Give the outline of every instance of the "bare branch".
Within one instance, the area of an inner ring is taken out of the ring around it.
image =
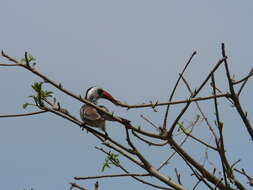
[[[234,85],[247,81],[249,78],[253,76],[253,68],[252,68],[249,73],[248,75],[237,81],[231,83]]]
[[[85,188],[80,186],[81,185],[79,185],[75,183],[70,183],[71,187],[69,188],[72,190],[74,188],[76,188],[80,190],[89,190]]]
[[[15,59],[11,57],[6,54],[5,53],[2,49],[1,54],[2,56],[6,58],[10,61],[16,63],[18,65],[20,65],[20,63]]]
[[[21,117],[34,115],[48,112],[45,110],[41,111],[39,111],[27,113],[19,114],[8,114],[0,115],[0,118],[17,117]]]
[[[253,178],[248,175],[244,169],[242,169],[242,171],[239,170],[235,168],[234,170],[239,173],[245,176],[248,180],[248,184],[251,186],[253,186]]]
[[[190,58],[183,69],[180,75],[179,76],[179,77],[174,87],[174,88],[171,93],[169,100],[169,102],[173,100],[172,99],[176,90],[177,87],[181,78],[181,77],[184,73],[186,69],[190,63],[192,59],[197,53],[198,52],[194,51],[191,56]],[[164,131],[166,129],[166,125],[167,121],[168,113],[170,106],[170,104],[168,104],[166,110],[164,118],[163,127]]]
[[[253,74],[253,67],[250,71],[249,75],[242,80],[239,80],[242,82],[243,80],[243,83],[238,91],[238,93],[237,93],[239,97],[244,87],[248,81],[249,79]],[[233,84],[235,84],[234,82]],[[238,84],[237,82],[236,84]]]
[[[191,95],[191,98],[194,98],[202,89],[210,78],[211,76],[219,67],[226,59],[226,57],[222,58],[224,59],[219,60],[217,64],[215,66],[210,72],[206,78],[202,83],[199,88],[195,91],[193,95]],[[171,136],[175,127],[182,116],[188,108],[191,102],[188,102],[177,117],[174,121],[168,133],[168,136]]]
[[[189,133],[185,132],[183,133],[188,136],[189,136],[193,139],[207,147],[213,149],[211,150],[217,151],[217,148],[216,148],[212,146],[200,139],[196,137]]]
[[[162,169],[167,163],[168,165],[169,160],[173,158],[172,157],[178,152],[175,151],[169,156],[168,157],[165,161],[163,161],[159,167],[157,169],[158,171]],[[180,147],[183,146],[183,145],[187,140],[189,136],[185,136],[185,137],[181,142],[179,145]],[[191,133],[192,133],[193,130],[195,125],[196,125],[196,123],[198,119],[197,117],[196,121],[192,122],[192,127],[190,131],[188,132]]]
[[[156,129],[159,130],[159,127],[157,126],[151,121],[146,117],[144,115],[140,115],[141,119],[142,118],[152,126]]]
[[[107,178],[122,177],[133,177],[131,176],[141,177],[150,176],[150,174],[144,174],[132,173],[129,173],[125,174],[119,174],[103,175],[95,176],[79,177],[74,177],[75,180],[87,180],[92,179]]]
[[[146,185],[148,185],[158,189],[171,190],[172,190],[172,189],[165,187],[159,186],[144,180],[139,178],[135,176],[129,176],[136,180]],[[119,168],[124,171],[124,172],[128,174],[129,172],[128,170],[123,167],[120,163],[117,163]],[[104,149],[96,147],[97,149],[108,155],[110,154],[104,150]]]
[[[129,133],[127,127],[126,128],[126,139],[128,143],[132,148],[135,152],[135,153],[139,159],[140,159],[143,164],[143,168],[158,179],[168,185],[176,189],[177,190],[185,190],[185,188],[179,184],[176,183],[170,179],[166,176],[162,174],[152,166],[150,162],[145,158],[133,144],[130,139]]]
[[[0,63],[0,66],[20,66],[17,64],[6,64]]]
[[[180,100],[169,102],[163,102],[159,103],[159,102],[155,104],[155,107],[162,106],[170,105],[181,104],[189,103],[193,102],[209,100],[209,99],[213,99],[214,97],[218,98],[222,98],[224,97],[229,98],[230,96],[230,94],[229,93],[225,93],[223,94],[219,94],[215,96],[213,95],[208,96],[204,97],[198,97],[194,98],[192,97],[188,99],[184,100]],[[139,108],[154,107],[154,104],[141,104],[131,105],[120,103],[118,104],[122,107],[125,107],[129,109],[135,108]]]
[[[171,138],[168,139],[172,147],[176,150],[179,155],[183,156],[185,160],[195,167],[203,176],[204,177],[209,181],[215,185],[217,184],[217,188],[218,187],[222,190],[228,190],[226,186],[222,183],[221,184],[220,180],[213,175],[207,170],[202,166],[187,153]]]
[[[216,141],[217,146],[220,157],[223,170],[223,175],[226,187],[230,187],[227,180],[227,173],[230,178],[231,173],[230,175],[229,171],[230,167],[228,163],[225,155],[224,142],[222,130],[223,130],[223,125],[220,120],[218,105],[217,99],[215,97],[214,100],[215,110],[216,120],[217,126],[219,130],[220,140],[220,145],[218,141]],[[214,75],[213,73],[212,78],[213,90],[213,94],[216,95],[216,87]]]
[[[191,170],[192,171],[194,176],[199,180],[193,188],[194,190],[198,185],[199,183],[200,185],[200,182],[206,183],[205,184],[209,189],[213,190],[213,189],[208,183],[203,176],[196,171],[191,165],[185,157],[184,159],[184,155],[182,155],[179,153],[182,158]]]
[[[181,180],[181,176],[178,172],[176,168],[174,170],[179,184],[182,185]]]
[[[196,105],[198,109],[205,121],[209,129],[214,137],[215,137],[216,141],[218,141],[218,138],[216,134],[208,120],[201,108],[198,102],[195,102]],[[182,78],[188,90],[192,95],[193,93],[193,91],[192,91],[190,86],[186,79],[183,77]]]
[[[234,104],[245,125],[250,136],[251,136],[251,140],[253,140],[253,130],[251,125],[241,106],[239,99],[235,92],[232,81],[230,75],[229,69],[228,66],[227,59],[224,60],[226,72],[227,78],[228,81],[231,94],[231,97],[234,102]],[[223,57],[226,57],[225,48],[225,46],[223,42],[222,45],[222,53]]]
[[[137,134],[137,133],[132,130],[132,134],[136,137],[150,146],[152,145],[155,146],[163,146],[167,144],[168,142],[167,141],[163,143],[157,144],[159,143],[155,143],[145,139]]]

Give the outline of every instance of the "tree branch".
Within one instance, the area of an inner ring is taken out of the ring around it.
[[[125,174],[119,174],[103,175],[94,176],[80,177],[74,177],[75,180],[87,180],[92,179],[107,178],[122,177],[133,177],[131,176],[141,177],[150,176],[150,174],[144,174],[132,173],[129,173]]]
[[[190,58],[183,69],[174,87],[174,89],[173,89],[169,98],[169,102],[171,102],[175,92],[180,80],[186,69],[190,63],[192,59],[197,53],[198,52],[194,51],[191,56]],[[168,104],[166,108],[166,110],[163,123],[163,130],[167,129],[166,128],[166,125],[167,121],[168,113],[170,106],[170,104]]]
[[[200,86],[194,93],[195,94],[191,95],[191,98],[194,98],[202,89],[210,78],[211,76],[219,67],[226,59],[226,57],[224,57],[224,58],[218,61],[218,62],[208,75],[201,85]],[[178,122],[182,116],[188,108],[191,102],[188,102],[177,117],[174,121],[168,133],[168,136],[172,136],[172,134]]]
[[[196,161],[187,153],[171,138],[168,139],[168,140],[171,145],[179,154],[180,155],[182,155],[187,161],[188,162],[196,168],[203,176],[204,177],[209,181],[215,185],[222,190],[229,190],[231,189],[227,189],[227,187],[217,178],[213,175],[207,170]]]
[[[45,110],[41,111],[39,111],[27,113],[19,114],[8,114],[0,115],[0,118],[17,117],[21,117],[34,115],[48,112]]]
[[[80,186],[81,185],[79,185],[75,183],[70,183],[71,186],[70,189],[76,188],[80,190],[89,190],[85,188]]]
[[[234,102],[234,104],[245,125],[250,136],[251,136],[251,140],[253,140],[253,130],[249,121],[242,108],[238,97],[235,92],[232,81],[230,75],[229,69],[228,66],[227,59],[224,60],[225,66],[225,67],[227,78],[229,84],[229,88],[231,93],[231,97]],[[222,45],[222,53],[223,57],[226,57],[225,48],[225,46],[223,42]]]

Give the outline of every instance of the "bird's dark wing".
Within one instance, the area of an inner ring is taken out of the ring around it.
[[[106,120],[110,121],[114,121],[114,119],[107,115],[98,110],[98,112],[101,116],[103,118]],[[104,110],[104,111],[109,112],[109,111],[105,106],[101,105],[98,106]]]
[[[96,109],[90,106],[85,105],[81,107],[80,112],[81,117],[83,121],[87,120],[94,121],[102,119],[100,114],[98,113]]]

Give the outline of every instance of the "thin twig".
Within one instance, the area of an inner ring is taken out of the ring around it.
[[[229,102],[233,105],[234,105],[234,104],[233,100],[229,97],[226,97]],[[215,88],[217,91],[218,92],[221,94],[223,94],[222,90],[221,90],[216,86]],[[210,83],[210,86],[213,87],[213,85],[214,84]]]
[[[45,110],[41,111],[39,111],[27,113],[19,114],[8,114],[0,115],[0,118],[17,117],[21,117],[34,115],[48,112]]]
[[[156,104],[142,104],[130,105],[122,103],[120,103],[118,104],[122,107],[125,107],[129,109],[135,108],[139,108],[154,107],[170,105],[181,104],[189,103],[199,101],[203,101],[211,99],[212,99],[215,97],[212,95],[208,96],[202,97],[194,97],[194,98],[192,97],[188,99],[184,100],[179,100],[168,102],[160,102],[162,103],[157,102]],[[217,98],[230,97],[230,94],[228,93],[223,93],[225,94],[220,94],[216,95]]]
[[[220,137],[220,141],[218,142],[217,140],[217,146],[221,161],[223,172],[224,181],[226,186],[230,188],[230,186],[227,179],[227,175],[226,171],[229,172],[228,170],[230,166],[229,165],[228,163],[225,155],[224,142],[222,130],[223,130],[223,125],[220,120],[218,105],[217,99],[215,97],[214,99],[215,111],[216,121],[219,132]],[[214,75],[213,73],[212,78],[213,90],[213,94],[216,95],[216,87]],[[229,174],[228,176],[229,178],[231,174]]]
[[[144,184],[158,189],[171,190],[172,190],[172,189],[165,187],[159,186],[144,180],[139,178],[135,176],[129,176],[136,180]],[[126,173],[129,174],[127,173],[131,173],[126,169],[119,163],[117,163],[118,167]],[[97,149],[108,155],[109,155],[109,152],[106,151],[102,148],[96,147],[96,149]]]
[[[208,120],[201,108],[198,102],[195,102],[196,105],[198,109],[205,121],[208,127],[212,134],[215,138],[218,142],[218,138],[216,134]],[[186,85],[187,88],[190,93],[193,94],[193,91],[192,91],[190,86],[186,79],[183,77],[182,78],[183,80],[185,85]]]
[[[167,144],[168,142],[167,141],[163,143],[155,143],[148,140],[147,140],[139,135],[134,131],[132,129],[132,134],[136,137],[150,146],[152,145],[153,146],[163,146]]]
[[[206,179],[215,185],[217,184],[217,188],[218,187],[222,190],[228,190],[226,186],[222,183],[218,182],[220,181],[217,177],[213,175],[207,170],[202,166],[187,153],[173,140],[174,139],[170,137],[168,140],[170,144],[175,150],[179,155],[183,156],[183,158],[197,169]]]
[[[231,92],[231,97],[234,102],[235,108],[236,106],[237,111],[239,114],[244,123],[245,127],[246,127],[248,132],[251,137],[251,140],[253,140],[253,130],[251,125],[247,117],[242,108],[238,97],[236,93],[235,92],[232,81],[230,75],[229,67],[228,66],[227,59],[224,60],[225,66],[225,67],[227,78],[229,84],[230,94]],[[222,44],[222,56],[225,57],[226,57],[225,46],[223,42]]]
[[[187,132],[184,132],[185,135],[189,136],[193,139],[207,147],[213,149],[211,150],[217,151],[217,148],[216,148],[212,146],[200,139],[194,136]]]
[[[18,66],[18,64],[6,64],[0,63],[0,66]]]
[[[70,189],[71,190],[74,188],[76,188],[80,190],[89,190],[85,188],[80,186],[81,185],[79,185],[75,183],[70,183],[71,186]]]
[[[244,169],[242,169],[242,171],[239,170],[235,168],[234,170],[239,173],[245,176],[248,180],[248,184],[251,186],[253,186],[253,178],[248,175]]]
[[[179,184],[170,179],[166,176],[162,174],[152,166],[150,162],[141,154],[139,150],[135,147],[130,138],[129,132],[127,127],[125,127],[126,133],[126,139],[129,145],[135,152],[136,156],[140,159],[144,166],[143,168],[147,171],[152,175],[154,176],[159,180],[163,182],[168,185],[177,190],[185,190],[185,188]]]
[[[245,79],[247,81],[252,75],[253,77],[253,68],[252,68],[249,73],[248,75],[237,81],[231,83],[234,85],[238,84],[242,82],[245,82]]]
[[[212,74],[213,73],[217,70],[222,63],[226,60],[226,57],[222,58],[224,59],[219,60],[217,64],[215,66],[210,72],[206,78],[202,83],[199,88],[195,90],[193,95],[191,95],[191,98],[194,98],[202,89],[210,78]],[[191,102],[188,102],[182,110],[174,121],[168,133],[168,136],[172,136],[172,134],[178,122],[181,118],[185,112],[188,108]]]
[[[198,52],[194,51],[191,56],[190,58],[183,69],[180,76],[179,77],[169,98],[169,102],[171,101],[173,97],[177,87],[181,78],[181,77],[190,63],[192,59],[196,54]],[[166,125],[167,121],[168,113],[170,106],[168,103],[166,110],[163,123],[163,127],[164,131],[166,129]]]
[[[180,172],[179,174],[176,167],[174,170],[179,184],[182,185],[181,178]]]
[[[16,63],[18,66],[20,64],[17,60],[11,57],[4,53],[3,49],[1,52],[1,55],[6,58],[10,61]]]
[[[159,127],[157,126],[151,121],[146,117],[144,115],[140,115],[141,118],[143,119],[156,129],[159,130]]]
[[[150,176],[150,174],[146,174],[132,173],[129,173],[125,174],[119,174],[103,175],[95,176],[79,177],[74,177],[75,180],[87,180],[92,179],[107,178],[122,177],[133,177],[131,176],[141,177]]]
[[[190,162],[189,164],[185,158],[184,160],[188,166],[192,171],[194,175],[195,177],[196,175],[196,177],[199,181],[198,182],[200,183],[196,183],[196,184],[193,189],[197,188],[198,184],[200,184],[202,181],[209,189],[213,190],[213,189],[210,184],[206,181],[204,177],[202,176],[195,170],[194,169],[190,164]]]
[[[249,75],[242,80],[240,81],[244,81],[240,88],[241,89],[239,89],[237,94],[238,94],[239,97],[244,87],[248,81],[251,76],[253,75],[253,67],[250,71],[250,74]],[[248,76],[250,75],[250,77]],[[233,82],[233,84],[234,84],[234,83]],[[237,82],[237,84],[238,84],[238,83]]]
[[[168,157],[165,161],[163,161],[159,167],[157,169],[158,171],[162,169],[168,162],[169,160],[173,158],[174,154],[175,156],[177,152],[175,151],[169,156]],[[198,120],[198,117],[193,123],[192,121],[192,126],[190,131],[188,132],[191,133],[192,133],[195,125],[196,125],[196,124]],[[185,137],[181,142],[179,145],[180,147],[183,146],[184,142],[185,143],[189,136],[185,136]]]

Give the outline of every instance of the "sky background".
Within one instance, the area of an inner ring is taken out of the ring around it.
[[[185,75],[192,86],[196,88],[214,65],[221,58],[220,43],[225,42],[231,70],[238,80],[252,68],[253,1],[249,0],[241,1],[231,0],[217,1],[197,0],[193,1],[147,0],[115,0],[99,1],[95,0],[89,1],[83,0],[67,1],[1,0],[0,13],[1,22],[0,39],[0,48],[10,55],[20,59],[24,56],[25,51],[30,52],[36,59],[38,69],[55,81],[62,83],[64,87],[77,94],[84,94],[87,88],[96,85],[104,88],[117,98],[130,104],[136,104],[152,100],[166,101],[181,70],[193,51],[199,52]],[[20,118],[6,118],[0,120],[0,188],[16,190],[35,188],[36,190],[67,189],[74,176],[83,176],[116,173],[122,173],[116,169],[109,170],[104,173],[99,172],[105,155],[93,148],[101,145],[93,136],[82,131],[71,123],[51,114],[41,114],[36,116]],[[10,114],[34,111],[31,107],[24,111],[20,105],[29,101],[28,96],[32,94],[31,83],[41,80],[22,68],[6,67],[0,67],[0,74],[1,86],[0,114]],[[245,129],[241,124],[233,109],[225,101],[220,103],[223,114],[227,144],[227,149],[235,152],[230,154],[232,163],[242,158],[241,167],[247,167],[253,171],[252,158],[252,151],[244,151],[251,148],[251,141]],[[149,110],[138,110],[128,111],[113,106],[107,102],[101,101],[111,110],[122,116],[133,120],[134,124],[145,126],[149,129],[139,115],[144,114],[152,119],[157,125],[161,125],[164,111],[161,107],[156,114]],[[140,189],[151,189],[129,178],[121,179],[100,179],[100,189],[115,189],[121,187]],[[77,117],[79,113],[80,103],[55,90],[56,97],[63,105]],[[242,95],[242,102],[248,112],[250,118],[252,118],[252,82],[248,82],[246,91]],[[157,165],[169,153],[149,149],[140,145],[151,161]],[[117,124],[108,123],[108,131],[111,136],[120,139],[124,138],[123,132]],[[187,98],[189,94],[184,88],[179,88],[175,99]],[[225,78],[220,71],[217,75],[217,81],[221,87],[226,88]],[[91,189],[95,181],[84,181],[80,184]],[[197,133],[203,138],[208,138],[201,127]],[[188,113],[184,121],[190,121],[194,118],[194,114]],[[176,115],[178,107],[168,116],[172,120]],[[133,171],[139,171],[134,165],[126,164]],[[197,156],[203,149],[197,150],[192,152]],[[174,175],[172,171],[165,170],[166,175]],[[9,63],[1,57],[0,63]],[[211,93],[209,88],[202,95]],[[191,183],[186,177],[185,184]],[[188,143],[185,148],[194,146]],[[175,165],[181,162],[175,160]]]

